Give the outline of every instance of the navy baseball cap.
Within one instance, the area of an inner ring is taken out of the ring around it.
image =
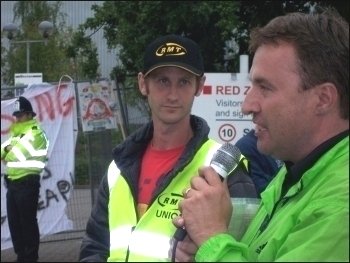
[[[181,68],[190,72],[197,76],[202,76],[204,73],[204,68],[202,55],[201,55],[199,46],[192,40],[188,38],[177,35],[172,34],[157,38],[147,46],[144,56],[144,63],[143,74],[146,76],[152,71],[157,68],[168,66],[173,66]]]

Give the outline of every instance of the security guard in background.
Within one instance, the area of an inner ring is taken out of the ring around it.
[[[16,121],[11,125],[10,129],[11,137],[1,145],[1,160],[5,162],[7,169],[5,180],[8,189],[7,194],[7,217],[14,250],[17,255],[17,261],[21,262],[25,261],[30,262],[36,262],[38,259],[38,255],[40,236],[37,218],[37,211],[39,195],[40,181],[40,173],[43,171],[47,158],[49,142],[44,132],[35,118],[36,115],[31,104],[26,98],[21,96],[15,103],[15,110],[12,114],[16,117]]]

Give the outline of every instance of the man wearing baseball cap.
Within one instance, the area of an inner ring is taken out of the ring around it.
[[[144,68],[138,75],[138,84],[139,90],[143,96],[147,97],[152,116],[151,121],[136,131],[114,148],[112,161],[105,176],[103,177],[96,202],[87,225],[86,234],[83,240],[79,258],[81,262],[114,261],[163,261],[170,260],[169,252],[173,236],[176,230],[172,223],[172,218],[181,213],[178,209],[178,204],[183,198],[182,187],[189,187],[191,177],[195,175],[200,167],[208,164],[220,144],[208,138],[209,128],[205,120],[191,114],[192,105],[195,97],[201,94],[205,81],[203,61],[199,46],[191,39],[177,35],[166,35],[155,40],[147,46],[144,56]],[[247,174],[242,161],[239,165],[240,175],[231,178],[239,178],[240,184],[231,183],[231,192],[237,194],[248,197],[256,197],[256,189]]]
[[[38,259],[40,236],[37,218],[37,209],[39,196],[40,180],[40,174],[44,169],[47,157],[49,143],[45,133],[35,118],[36,114],[33,110],[31,103],[25,97],[21,96],[15,101],[13,115],[17,119],[10,127],[11,137],[1,145],[1,160],[5,162],[7,169],[5,177],[5,181],[7,185],[7,218],[14,250],[17,255],[17,261],[36,262]]]
[[[181,68],[195,75],[195,76],[202,77],[204,74],[204,70],[203,59],[198,46],[195,42],[188,38],[183,37],[175,35],[166,35],[168,36],[161,37],[152,42],[147,48],[145,52],[144,61],[144,65],[143,74],[146,76],[154,70],[161,67],[170,66]]]

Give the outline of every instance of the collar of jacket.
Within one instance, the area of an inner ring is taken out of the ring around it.
[[[129,184],[135,197],[136,197],[138,181],[141,165],[142,157],[147,147],[153,136],[153,122],[151,121],[144,125],[129,136],[120,144],[115,147],[112,152],[113,158],[121,172],[121,174]],[[206,121],[200,117],[191,114],[190,119],[190,123],[194,134],[190,141],[187,144],[183,153],[180,157],[175,166],[169,173],[161,177],[161,181],[159,182],[159,190],[163,189],[162,185],[164,185],[188,164],[193,158],[198,149],[202,146],[202,144],[208,140],[208,135],[210,130]]]
[[[17,136],[23,133],[24,133],[29,130],[34,126],[38,124],[36,120],[37,119],[33,119],[23,122],[16,122],[11,125],[10,129],[13,136]]]
[[[287,173],[284,180],[281,193],[282,198],[294,184],[295,185],[301,179],[302,175],[320,159],[324,153],[328,152],[331,148],[347,136],[349,135],[349,130],[347,130],[329,139],[314,149],[311,153],[298,163],[294,164],[288,162],[284,162],[286,163]]]
[[[266,219],[265,226],[267,226],[275,211],[278,205],[284,206],[287,202],[297,195],[306,188],[309,188],[310,183],[312,183],[315,177],[319,177],[319,173],[325,170],[332,162],[341,158],[348,152],[348,144],[349,140],[348,135],[348,131],[345,131],[326,141],[309,154],[306,158],[290,167],[283,166],[273,180],[262,193],[261,195],[266,211],[268,215]],[[324,172],[321,176],[328,176]],[[289,188],[282,189],[282,185]],[[288,179],[288,177],[292,177],[292,179]],[[287,180],[289,184],[285,184]]]

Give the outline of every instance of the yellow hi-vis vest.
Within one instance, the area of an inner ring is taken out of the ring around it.
[[[1,159],[6,161],[7,169],[7,173],[9,180],[17,180],[30,174],[40,174],[43,170],[46,164],[49,145],[49,141],[44,131],[36,120],[32,119],[22,123],[15,123],[14,125],[21,128],[17,134],[12,136],[1,145]],[[5,148],[9,145],[13,146],[9,152],[5,152]]]
[[[137,216],[137,202],[133,197],[129,187],[123,176],[122,177],[114,161],[110,165],[108,170],[109,200],[108,210],[109,214],[110,242],[110,255],[108,259],[109,262],[122,261],[170,261],[169,251],[170,249],[170,242],[176,230],[171,220],[180,214],[178,207],[179,201],[183,198],[182,193],[183,189],[190,186],[190,179],[198,173],[198,168],[204,165],[209,165],[214,153],[222,145],[212,140],[208,140],[197,152],[192,160],[171,182],[148,208],[144,215],[138,221]]]

